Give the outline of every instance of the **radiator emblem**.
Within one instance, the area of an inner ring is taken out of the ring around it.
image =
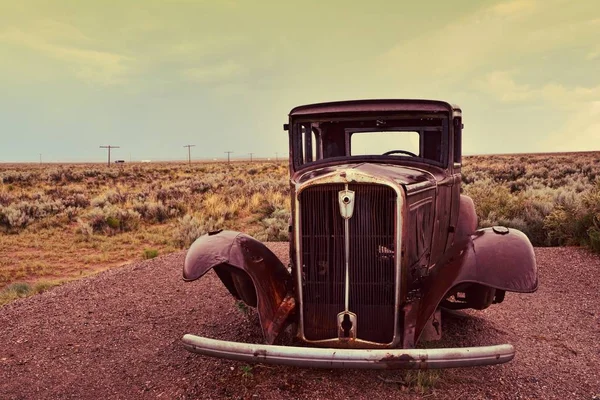
[[[355,192],[350,190],[343,190],[338,193],[338,197],[340,209],[341,216],[345,219],[349,219],[352,217],[354,209],[354,198]]]

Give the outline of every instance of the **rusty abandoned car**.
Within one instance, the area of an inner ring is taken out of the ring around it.
[[[288,268],[263,244],[243,233],[228,231],[212,232],[197,239],[188,251],[183,270],[184,281],[194,281],[212,269],[233,296],[256,308],[266,344],[237,343],[185,334],[182,342],[188,350],[206,355],[245,361],[317,367],[384,368],[441,368],[485,365],[509,362],[515,355],[511,344],[458,348],[416,348],[417,342],[425,336],[433,340],[442,333],[440,309],[484,309],[503,300],[506,292],[535,292],[538,284],[536,261],[531,243],[521,231],[500,226],[478,229],[473,201],[461,193],[461,144],[463,124],[461,109],[440,100],[359,100],[306,105],[293,108],[283,129],[289,131],[291,204],[290,237],[290,264]],[[274,345],[279,333],[290,328],[304,346]]]

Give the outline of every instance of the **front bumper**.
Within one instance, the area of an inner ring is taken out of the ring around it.
[[[190,351],[204,355],[247,362],[256,362],[305,367],[328,368],[398,369],[432,369],[477,366],[490,365],[509,362],[513,359],[515,351],[512,345],[504,344],[491,346],[456,348],[416,349],[339,349],[281,346],[232,342],[218,340],[187,334],[182,339],[185,348]]]

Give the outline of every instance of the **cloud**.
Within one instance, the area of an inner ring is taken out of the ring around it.
[[[596,151],[600,150],[600,100],[598,101],[592,101],[580,104],[569,116],[566,123],[555,131],[550,133],[540,146],[555,151],[580,151],[584,150],[589,151]]]
[[[517,83],[514,78],[514,72],[510,71],[493,71],[486,74],[484,78],[476,81],[473,86],[478,90],[492,96],[496,100],[506,103],[521,103],[526,102],[541,101],[558,108],[568,109],[571,108],[576,108],[583,103],[593,103],[600,99],[600,84],[596,86],[588,87],[581,86],[569,87],[563,84],[551,82],[540,86],[534,86],[530,84],[525,84]]]
[[[600,58],[600,44],[593,49],[589,51],[586,55],[586,59],[589,60],[594,60]]]
[[[535,10],[538,5],[536,1],[530,0],[514,0],[511,1],[499,3],[491,7],[491,11],[499,16],[512,17],[522,16],[524,14],[529,13]]]
[[[564,151],[600,150],[600,84],[590,87],[577,86],[571,87],[558,83],[549,83],[539,86],[534,86],[530,84],[520,84],[516,82],[511,71],[492,71],[482,80],[475,83],[477,89],[504,103],[522,104],[528,106],[533,105],[544,108],[546,114],[560,114],[563,122],[539,137],[543,139],[538,142],[539,150]]]
[[[491,67],[505,68],[516,63],[538,59],[549,52],[572,48],[579,48],[592,53],[597,46],[598,26],[598,18],[594,18],[594,9],[590,4],[582,2],[569,3],[568,8],[558,0],[549,0],[542,4],[532,0],[514,0],[481,8],[460,18],[452,20],[446,25],[424,28],[421,34],[399,39],[397,44],[378,57],[378,68],[389,76],[418,75],[427,74],[439,82],[454,83],[471,79],[473,74]]]
[[[245,75],[246,69],[240,64],[233,61],[226,61],[226,62],[218,64],[207,66],[196,67],[184,69],[182,73],[187,80],[203,84],[208,84],[229,83],[229,82]]]
[[[91,84],[101,84],[106,85],[122,83],[126,81],[126,76],[130,71],[129,65],[133,58],[116,53],[69,45],[56,44],[67,39],[82,42],[87,42],[91,40],[75,28],[58,22],[46,21],[37,33],[31,33],[18,29],[13,29],[0,33],[0,42],[28,48],[49,57],[62,62],[67,68],[73,70],[77,78]]]
[[[497,100],[508,103],[530,101],[536,96],[536,91],[526,84],[517,84],[514,80],[510,71],[494,71],[489,73],[482,79],[476,80],[474,83],[474,87],[480,91],[488,94],[492,96]]]

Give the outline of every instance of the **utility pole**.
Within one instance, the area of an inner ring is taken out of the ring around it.
[[[229,165],[230,162],[230,154],[234,152],[232,151],[225,151],[224,153],[228,154],[227,155],[227,161]]]
[[[39,153],[39,159],[40,167],[42,164],[42,155],[43,154]]]
[[[107,164],[110,168],[110,159],[111,149],[116,148],[121,148],[118,146],[113,146],[110,145],[106,146],[100,146],[100,148],[103,148],[108,149],[108,160]]]
[[[193,145],[187,144],[189,145],[185,145],[182,147],[187,147],[188,149],[188,164],[192,165],[191,164],[191,156],[190,149],[191,147],[195,147],[195,145]]]
[[[250,162],[254,161],[253,160],[253,154],[255,153],[249,153],[250,157]]]
[[[276,154],[276,162],[278,162],[278,152],[274,153]]]

